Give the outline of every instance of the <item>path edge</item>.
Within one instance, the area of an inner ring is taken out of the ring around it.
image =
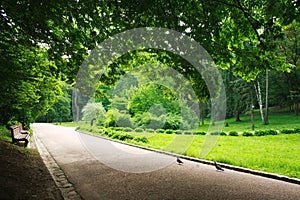
[[[74,186],[68,179],[65,173],[64,172],[57,163],[55,159],[53,157],[49,152],[40,139],[35,134],[32,135],[32,140],[42,159],[44,163],[52,177],[52,178],[59,189],[61,193],[63,198],[67,200],[82,200],[83,198],[79,195]]]

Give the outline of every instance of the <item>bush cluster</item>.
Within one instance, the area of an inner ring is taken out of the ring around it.
[[[163,129],[158,129],[157,128],[156,133],[164,133],[166,131]]]
[[[230,131],[229,134],[229,136],[238,136],[238,132],[234,131]]]
[[[135,127],[135,132],[143,132],[145,130],[143,128],[137,127],[136,129]]]
[[[193,134],[197,135],[206,135],[206,132],[200,131],[198,131]]]
[[[149,140],[145,137],[136,137],[127,133],[125,133],[113,130],[103,129],[102,128],[102,133],[107,136],[113,139],[117,139],[122,141],[129,140],[133,140],[139,142],[147,143],[148,141]]]
[[[278,134],[277,131],[273,130],[258,130],[256,131],[255,131],[254,135],[257,136],[274,135],[277,135]]]
[[[129,127],[127,127],[123,128],[123,131],[126,132],[132,132],[133,130],[133,129]]]
[[[149,128],[145,130],[146,132],[150,133],[154,133],[156,131],[153,129]]]
[[[165,130],[165,133],[168,134],[173,134],[174,132],[174,130],[170,129]]]
[[[291,134],[296,133],[298,132],[294,129],[284,129],[280,131],[282,134]]]
[[[251,132],[246,131],[242,133],[242,136],[247,136],[245,137],[252,136],[253,136],[253,133]]]
[[[133,139],[135,140],[135,141],[144,143],[148,143],[148,139],[145,137],[137,137]]]

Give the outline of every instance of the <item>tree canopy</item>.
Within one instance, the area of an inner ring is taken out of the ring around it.
[[[267,69],[289,71],[292,67],[286,63],[287,56],[282,54],[276,56],[277,41],[284,39],[284,28],[293,23],[299,23],[299,1],[291,0],[217,0],[205,1],[201,0],[181,1],[174,0],[166,1],[161,0],[145,1],[120,0],[102,1],[87,0],[69,1],[55,0],[51,1],[33,0],[2,0],[0,6],[0,43],[1,59],[0,64],[1,74],[0,85],[2,93],[0,107],[2,124],[14,119],[30,122],[40,115],[45,114],[61,93],[60,81],[71,83],[75,81],[76,75],[83,61],[96,46],[108,38],[116,34],[130,29],[142,27],[162,27],[182,32],[202,45],[220,68],[227,69],[232,66],[233,73],[247,80],[254,80],[259,73]],[[184,59],[166,52],[147,49],[148,53],[154,54],[161,63],[168,64],[189,78],[197,92],[198,97],[208,95],[207,90],[202,78]],[[127,70],[122,63],[126,63],[135,56],[137,52],[131,52],[109,65],[110,74],[102,81],[113,86],[120,76]]]

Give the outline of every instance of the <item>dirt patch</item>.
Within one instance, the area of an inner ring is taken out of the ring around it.
[[[44,164],[37,150],[35,149],[24,148],[16,145],[14,145],[7,141],[0,140],[0,199],[63,199],[59,189],[57,187],[48,170]]]

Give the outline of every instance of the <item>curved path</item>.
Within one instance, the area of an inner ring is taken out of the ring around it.
[[[175,158],[167,155],[151,152],[137,148],[105,140],[100,138],[78,133],[72,128],[63,127],[46,124],[33,124],[32,127],[36,136],[44,145],[71,182],[72,182],[77,191],[83,199],[196,199],[300,199],[300,185],[293,184],[230,170],[219,172],[212,166],[185,160],[183,165],[178,165]]]

